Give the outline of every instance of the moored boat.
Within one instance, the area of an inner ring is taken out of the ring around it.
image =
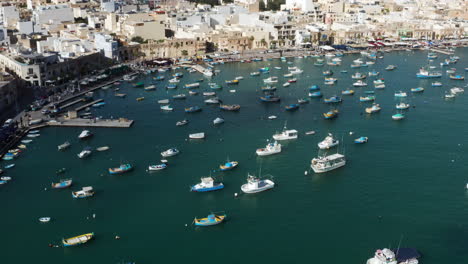
[[[90,147],[86,147],[86,148],[82,150],[79,154],[76,155],[81,159],[88,157],[90,154],[91,156],[92,151]]]
[[[337,117],[339,113],[340,112],[336,109],[332,110],[331,110],[325,113],[323,113],[324,118],[327,119],[332,119]]]
[[[85,234],[73,237],[72,238],[62,239],[62,242],[63,246],[67,247],[70,246],[74,246],[86,243],[94,237],[94,233],[88,233],[86,234]]]
[[[149,165],[148,168],[149,171],[157,171],[162,170],[167,168],[167,164],[165,163],[161,163],[163,164],[153,165]]]
[[[202,110],[201,108],[197,106],[195,106],[191,107],[185,108],[185,112],[187,113],[191,113],[198,112]]]
[[[410,104],[407,104],[402,102],[396,105],[396,109],[401,110],[408,109],[410,106]]]
[[[122,164],[118,167],[114,168],[109,168],[108,171],[111,174],[122,174],[126,172],[131,171],[133,168],[131,164]]]
[[[182,126],[188,124],[189,121],[186,119],[176,122],[176,126]]]
[[[88,130],[84,130],[79,134],[78,138],[81,139],[85,139],[91,137],[93,134]]]
[[[69,141],[67,141],[62,144],[58,146],[58,150],[63,150],[67,149],[71,145]]]
[[[219,190],[224,188],[224,187],[223,183],[219,182],[215,182],[215,181],[211,176],[209,177],[203,177],[201,178],[201,182],[191,187],[191,191],[196,192],[206,192]]]
[[[196,218],[195,216],[194,223],[197,226],[211,226],[216,225],[222,223],[226,219],[226,215],[225,214],[221,215],[217,215],[213,213],[204,218]]]
[[[410,88],[411,92],[415,93],[422,92],[425,90],[423,87],[416,87],[418,88],[412,88],[411,89]]]
[[[199,133],[197,133],[189,134],[189,139],[204,139],[205,137],[205,133],[201,132]]]
[[[293,111],[298,109],[299,108],[299,104],[290,104],[286,106],[285,105],[285,110],[288,111]]]
[[[344,155],[337,153],[327,156],[320,156],[316,158],[313,158],[311,162],[311,167],[315,173],[322,173],[330,171],[336,169],[345,165],[346,164],[346,160]]]
[[[380,108],[379,104],[373,104],[372,107],[369,107],[365,109],[365,112],[369,114],[375,113],[380,111],[381,110],[381,106]]]
[[[338,145],[339,144],[339,140],[334,138],[332,134],[330,133],[328,133],[328,136],[322,141],[318,143],[318,147],[321,149],[329,149]]]
[[[161,152],[161,156],[164,157],[169,157],[174,156],[180,153],[180,151],[179,150],[175,148],[170,148],[172,149],[169,149],[163,152]]]
[[[229,105],[223,104],[219,106],[220,109],[228,111],[238,111],[240,109],[240,105],[236,104]]]
[[[401,120],[405,118],[405,115],[401,114],[403,113],[398,113],[393,115],[392,114],[392,119],[395,120]]]
[[[247,181],[247,183],[242,185],[241,189],[244,193],[249,194],[256,193],[268,190],[274,188],[275,184],[272,180],[268,179],[262,179],[253,175],[248,174]]]
[[[268,143],[265,148],[260,148],[256,150],[256,154],[259,156],[264,156],[276,154],[281,152],[281,144],[280,144],[276,141],[273,143]]]
[[[82,190],[77,191],[72,193],[73,198],[83,198],[92,197],[95,193],[93,189],[93,187],[89,186],[87,187],[83,187]]]
[[[367,137],[362,136],[358,138],[353,141],[357,144],[361,144],[369,142],[368,141],[368,137]]]
[[[221,171],[226,171],[231,170],[237,167],[239,163],[240,162],[234,161],[227,161],[226,163],[219,166]]]
[[[53,183],[51,184],[51,188],[58,189],[67,188],[71,186],[72,184],[72,179],[63,179],[61,180],[57,183]]]

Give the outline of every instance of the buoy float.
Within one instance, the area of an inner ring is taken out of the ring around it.
[[[305,170],[304,175],[307,175],[309,173],[306,171]]]
[[[238,193],[235,193],[234,196],[237,197],[238,195]],[[468,185],[467,184],[467,186],[468,186]]]

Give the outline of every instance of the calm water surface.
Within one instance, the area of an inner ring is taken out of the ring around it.
[[[297,263],[302,261],[321,263],[365,263],[377,248],[401,245],[418,248],[423,254],[423,264],[467,262],[468,204],[466,151],[468,144],[466,118],[468,99],[463,94],[450,101],[443,100],[444,93],[453,86],[465,86],[466,82],[450,81],[444,69],[443,87],[431,87],[431,81],[414,78],[419,67],[430,64],[437,65],[448,56],[442,55],[432,63],[427,61],[427,52],[388,52],[370,68],[352,69],[348,66],[360,55],[345,56],[341,67],[332,68],[338,81],[335,86],[324,86],[322,72],[326,69],[313,66],[314,59],[288,59],[292,65],[277,60],[245,64],[237,63],[217,66],[221,73],[201,84],[200,92],[208,90],[207,82],[217,82],[225,87],[218,95],[225,103],[242,105],[240,112],[221,112],[217,107],[204,105],[202,96],[191,96],[184,100],[172,102],[175,112],[163,113],[155,101],[186,91],[182,86],[203,77],[199,74],[186,72],[177,90],[168,92],[164,87],[171,73],[166,73],[166,81],[157,83],[157,91],[147,92],[122,82],[121,91],[128,94],[126,99],[115,98],[111,89],[94,93],[96,98],[103,98],[107,103],[106,107],[91,110],[99,116],[116,118],[122,116],[136,120],[131,129],[93,129],[94,137],[86,142],[77,140],[80,128],[45,128],[16,162],[16,167],[5,172],[14,179],[0,190],[2,202],[2,263],[103,263],[202,263],[212,260],[221,260],[225,263]],[[292,113],[284,111],[284,106],[306,96],[308,87],[318,83],[326,96],[338,95],[353,83],[351,76],[356,70],[365,73],[374,69],[379,70],[387,88],[375,92],[382,111],[371,116],[362,113],[369,103],[360,103],[358,97],[374,87],[356,88],[355,96],[345,96],[337,120],[324,120],[321,114],[331,107],[316,99]],[[342,139],[348,162],[345,167],[322,175],[311,174],[309,166],[311,158],[317,156],[317,144],[330,131]],[[286,120],[288,128],[299,130],[300,138],[283,144],[283,153],[274,156],[259,158],[254,153],[277,131],[281,130]],[[248,172],[258,174],[260,167],[263,174],[273,174],[277,187],[270,191],[254,195],[233,196],[245,181]],[[258,101],[262,80],[269,76],[280,76],[278,88],[282,101],[278,104],[263,104]],[[211,173],[223,181],[226,187],[221,191],[199,194],[189,192],[189,187]],[[198,229],[191,226],[194,216],[203,217],[212,211],[227,211],[229,222],[210,228]],[[48,243],[59,244],[60,239],[94,231],[97,237],[88,244],[70,248],[49,248]],[[410,94],[405,101],[413,105],[402,122],[391,121],[391,115],[396,113],[394,91],[405,90]],[[180,156],[170,158],[170,167],[166,170],[151,174],[146,172],[147,165],[160,162],[160,152],[175,146],[181,150]],[[291,87],[281,87],[287,67],[294,65],[305,71]],[[121,162],[129,162],[136,167],[132,172],[117,176],[108,175],[107,168],[117,166]],[[93,198],[76,200],[71,197],[71,191],[92,185],[97,192]],[[80,160],[76,155],[86,146],[98,147],[106,145],[112,148],[106,152],[94,152],[88,159]],[[241,162],[235,170],[223,173],[212,172],[228,158]],[[72,189],[50,190],[49,185],[61,178],[74,178]],[[461,74],[467,66],[468,49],[458,49],[456,54],[462,59],[454,66]],[[251,77],[249,73],[265,66],[272,67],[270,75]],[[205,132],[208,137],[203,141],[187,141],[188,133]],[[185,114],[182,108],[197,105],[204,108],[201,113]],[[238,86],[226,87],[224,80],[245,76]],[[57,152],[57,146],[69,139],[73,146],[65,152]],[[352,140],[360,136],[369,136],[369,144],[355,145]],[[420,86],[426,88],[424,93],[411,95],[408,89]],[[227,123],[215,128],[211,122],[217,117],[223,117]],[[188,126],[176,127],[175,122],[185,118],[191,120]],[[54,219],[48,224],[38,223],[38,217],[49,216]],[[391,63],[399,67],[390,73],[383,69]],[[69,170],[63,175],[57,176],[54,171],[63,167]],[[149,85],[154,75],[140,78]],[[317,135],[305,136],[304,131],[315,130]],[[278,120],[266,120],[268,115],[278,115]],[[141,102],[134,100],[142,95],[147,99]],[[273,66],[282,66],[283,70],[274,70]],[[349,73],[339,73],[346,68]]]

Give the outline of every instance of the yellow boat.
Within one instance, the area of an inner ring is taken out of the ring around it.
[[[66,239],[62,239],[62,242],[65,247],[69,246],[73,246],[83,244],[87,242],[93,238],[94,237],[94,233],[89,233],[85,234],[70,238]]]
[[[140,101],[141,101],[145,99],[144,97],[140,97],[135,100]]]

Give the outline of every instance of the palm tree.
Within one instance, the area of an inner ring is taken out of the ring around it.
[[[261,40],[260,42],[262,46],[266,46],[267,43],[265,39],[264,38],[262,39]]]

